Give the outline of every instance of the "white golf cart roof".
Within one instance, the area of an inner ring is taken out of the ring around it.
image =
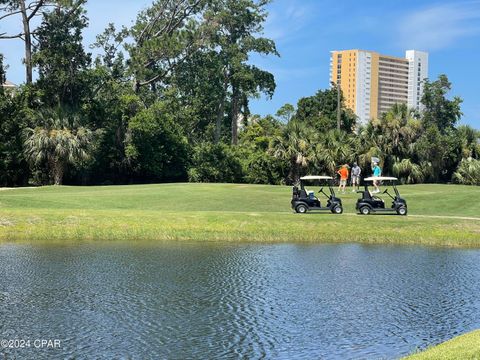
[[[321,176],[313,175],[310,175],[302,177],[301,176],[300,180],[329,180],[334,179],[330,176]]]
[[[379,177],[372,177],[364,178],[364,181],[377,181],[375,180],[382,181],[394,181],[399,180],[395,177],[385,177],[381,176]]]

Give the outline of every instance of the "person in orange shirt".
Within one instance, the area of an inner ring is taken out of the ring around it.
[[[342,165],[342,167],[337,172],[340,176],[340,182],[338,190],[340,192],[341,190],[344,194],[345,193],[348,176],[349,176],[348,165],[344,164],[346,165]]]

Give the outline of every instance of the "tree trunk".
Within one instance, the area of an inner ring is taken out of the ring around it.
[[[58,160],[57,159],[54,163],[53,171],[54,173],[54,185],[62,185],[64,172],[64,167],[62,162]]]
[[[224,76],[223,90],[221,99],[218,107],[216,120],[215,137],[215,143],[220,143],[222,124],[224,119],[225,105],[225,97],[227,92],[228,86],[228,77],[226,73]]]
[[[300,169],[298,164],[296,161],[296,157],[290,160],[290,169],[288,177],[289,175],[289,180],[291,180],[293,185],[297,184],[299,182],[300,174]]]
[[[239,101],[240,101],[239,97],[240,97],[238,86],[235,84],[233,84],[232,89],[232,100],[231,125],[232,137],[231,141],[232,145],[237,145],[238,143],[238,126],[239,110],[240,106]]]
[[[243,111],[242,113],[245,120],[247,122],[251,114],[249,106],[248,98],[244,93],[242,96],[242,105]]]
[[[19,0],[22,17],[23,26],[24,30],[25,56],[26,80],[26,84],[31,84],[33,80],[32,59],[32,47],[31,38],[30,25],[24,0]]]
[[[132,82],[132,88],[136,95],[137,93],[138,95],[140,88],[140,82],[136,79],[135,78]]]
[[[215,142],[217,145],[220,141],[221,135],[221,131],[224,114],[225,108],[225,98],[223,95],[218,106],[216,121],[215,132]]]

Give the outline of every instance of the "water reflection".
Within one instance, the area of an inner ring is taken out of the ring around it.
[[[62,339],[62,349],[42,349],[0,350],[9,355],[36,358],[77,358],[81,355],[90,358],[284,358],[395,358],[480,326],[480,250],[450,250],[414,247],[380,247],[356,245],[194,245],[111,244],[106,245],[50,246],[0,245],[0,338]]]

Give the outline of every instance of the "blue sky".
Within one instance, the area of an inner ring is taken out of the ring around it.
[[[295,105],[299,98],[313,94],[319,89],[328,87],[329,55],[331,50],[359,48],[402,57],[407,49],[425,50],[430,53],[430,78],[434,79],[441,73],[446,73],[453,84],[452,95],[458,95],[464,99],[462,107],[464,114],[462,121],[480,129],[480,0],[439,1],[397,0],[382,1],[364,0],[274,0],[269,6],[269,16],[265,25],[265,35],[275,40],[281,57],[253,56],[252,62],[273,73],[277,83],[277,89],[272,101],[262,97],[251,102],[252,111],[263,115],[274,112],[287,101]],[[109,22],[126,25],[130,24],[139,10],[147,6],[152,1],[140,0],[90,0],[87,6],[90,25],[84,36],[86,44],[90,44]],[[22,54],[22,43],[11,41],[0,41],[0,51],[7,57],[9,79],[17,83],[23,82],[24,74],[21,62]],[[14,23],[2,21],[0,25],[0,31],[14,32],[17,27]]]

